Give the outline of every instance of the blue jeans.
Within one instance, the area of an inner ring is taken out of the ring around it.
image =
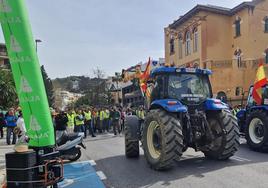
[[[83,132],[84,128],[83,129],[84,125],[75,125],[74,130],[74,132]]]

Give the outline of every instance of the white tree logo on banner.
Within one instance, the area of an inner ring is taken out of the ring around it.
[[[11,12],[12,11],[11,8],[7,2],[7,0],[0,0],[0,11],[3,12]]]
[[[20,92],[29,93],[33,92],[32,91],[32,89],[29,84],[29,83],[25,77],[23,75],[21,78]]]
[[[34,131],[40,131],[41,129],[41,127],[36,118],[32,115],[30,121],[30,129]]]
[[[22,51],[21,47],[16,39],[12,34],[10,37],[10,45],[11,51],[16,52],[21,52]]]

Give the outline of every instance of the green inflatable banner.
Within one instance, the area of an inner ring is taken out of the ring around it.
[[[35,50],[35,43],[33,39],[32,33],[24,0],[0,0],[0,20],[7,48],[17,92],[19,97],[19,102],[22,109],[27,131],[27,135],[30,137],[30,141],[29,145],[32,147],[38,147],[53,146],[55,143],[53,126],[47,98],[36,51]]]

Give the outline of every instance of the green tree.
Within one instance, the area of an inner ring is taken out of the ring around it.
[[[14,106],[18,105],[18,99],[16,91],[15,84],[13,79],[12,74],[9,70],[5,69],[0,69],[0,108],[3,109],[7,109]]]
[[[47,96],[48,100],[49,106],[54,106],[55,99],[54,96],[54,90],[52,81],[48,76],[45,70],[44,65],[41,66],[41,71],[43,78],[44,83]]]
[[[98,68],[98,67],[92,71],[95,77],[91,79],[87,77],[82,79],[81,80],[79,84],[80,89],[83,90],[85,95],[77,100],[74,106],[79,107],[84,105],[91,106],[97,106],[110,105],[111,103],[111,94],[107,85],[106,80],[105,78],[104,80],[105,75],[104,71]]]

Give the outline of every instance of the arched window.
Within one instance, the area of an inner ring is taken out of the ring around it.
[[[181,34],[179,34],[178,39],[179,54],[179,59],[182,59],[183,55],[183,39]]]
[[[267,15],[264,19],[264,32],[267,33],[268,33],[268,17]]]
[[[193,51],[196,52],[198,51],[198,32],[197,28],[194,28],[193,33]]]
[[[185,54],[186,56],[191,54],[191,32],[189,31],[187,31],[185,37],[185,42],[186,40],[185,45]]]
[[[227,103],[227,96],[225,92],[221,91],[219,93],[218,91],[216,98],[221,100],[222,102]]]
[[[241,35],[241,19],[238,17],[234,23],[235,27],[235,37],[237,37]]]
[[[170,40],[170,54],[173,54],[175,49],[174,48],[174,39],[172,37]]]

